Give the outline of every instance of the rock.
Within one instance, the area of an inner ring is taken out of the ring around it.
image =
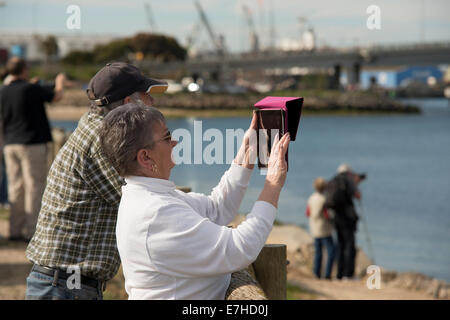
[[[436,279],[432,279],[429,283],[429,284],[426,290],[426,293],[434,297],[434,298],[438,298],[441,287],[441,283],[440,281]]]
[[[438,293],[438,299],[450,299],[450,287],[447,283],[444,288],[442,285]]]
[[[308,245],[312,245],[313,240],[309,233],[303,229],[295,225],[282,225],[280,226],[274,226],[266,242],[266,243],[271,244],[286,244],[288,252],[295,252],[303,246]]]
[[[381,269],[381,281],[384,283],[388,283],[392,281],[397,277],[398,273],[394,271],[389,270],[382,268]]]
[[[450,299],[450,284],[443,280],[435,279],[417,272],[404,272],[398,273],[393,271],[389,271],[382,268],[382,277],[381,279],[384,284],[393,287],[410,290],[421,292],[436,299]]]
[[[371,264],[372,266],[373,262],[365,253],[362,249],[358,248],[357,247],[357,251],[355,265],[355,276],[362,278],[364,278],[367,274],[367,269]]]
[[[425,291],[430,288],[432,280],[433,279],[429,277],[417,272],[405,272],[397,274],[397,277],[389,284],[394,286],[411,290],[421,291]]]

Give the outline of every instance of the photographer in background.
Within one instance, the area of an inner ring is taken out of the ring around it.
[[[335,219],[335,226],[337,233],[338,246],[337,265],[337,279],[352,279],[354,276],[356,251],[355,242],[355,235],[357,227],[358,218],[352,198],[361,199],[361,194],[357,187],[360,182],[366,178],[366,174],[360,174],[354,173],[348,164],[341,164],[338,168],[336,176],[328,182],[325,193],[326,197],[325,207],[333,211]]]

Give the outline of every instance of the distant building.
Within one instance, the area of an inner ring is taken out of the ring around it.
[[[398,85],[397,81],[397,77],[399,70],[378,70],[374,71],[368,70],[363,70],[360,74],[360,87],[363,89],[367,89],[371,86],[371,82],[374,80],[376,85],[383,88],[390,89],[395,89]]]
[[[371,85],[372,81],[375,81],[376,85],[388,89],[392,89],[400,87],[404,87],[413,82],[418,82],[430,85],[442,81],[444,73],[438,66],[413,66],[408,68],[398,69],[374,70],[362,70],[360,74],[360,87],[363,89],[368,89]],[[347,76],[345,72],[342,72],[340,81],[342,85],[347,85]]]
[[[10,56],[16,55],[24,58],[30,61],[41,61],[45,60],[45,55],[40,46],[40,41],[50,35],[50,34],[36,34],[10,33],[2,32],[4,33],[0,33],[0,49],[7,50]],[[107,43],[118,37],[114,35],[96,34],[52,34],[52,35],[56,37],[58,45],[58,57],[62,58],[70,52],[74,50],[88,51],[93,49],[96,45]]]
[[[314,32],[312,28],[309,28],[302,36],[302,50],[305,50],[310,51],[315,49],[316,47],[316,37]]]
[[[302,50],[307,51],[311,51],[316,49],[316,36],[313,29],[311,28],[304,32],[301,36],[301,39],[297,40],[289,39],[286,38],[281,40],[278,47],[282,51],[298,51]]]
[[[397,74],[397,85],[402,87],[407,86],[410,82],[414,81],[415,82],[419,82],[431,85],[442,80],[444,73],[438,68],[434,66],[425,66],[423,67],[414,67],[408,68],[398,73]]]

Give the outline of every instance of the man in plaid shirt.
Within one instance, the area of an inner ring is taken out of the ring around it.
[[[90,81],[87,93],[92,105],[91,110],[80,119],[78,126],[55,158],[47,178],[47,184],[43,197],[35,234],[30,242],[26,252],[27,258],[35,264],[27,280],[26,299],[102,299],[106,281],[114,277],[120,267],[120,260],[116,245],[115,228],[123,181],[104,155],[100,148],[99,131],[103,117],[111,110],[123,104],[133,101],[139,101],[151,106],[154,101],[150,93],[163,92],[168,88],[167,83],[145,77],[135,66],[121,62],[108,64],[97,73]]]

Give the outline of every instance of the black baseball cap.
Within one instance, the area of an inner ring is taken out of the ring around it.
[[[122,62],[107,63],[90,81],[86,91],[89,99],[93,101],[98,106],[104,106],[124,98],[136,92],[161,93],[165,92],[167,90],[168,86],[167,82],[150,78],[144,76],[138,68],[130,64]]]

